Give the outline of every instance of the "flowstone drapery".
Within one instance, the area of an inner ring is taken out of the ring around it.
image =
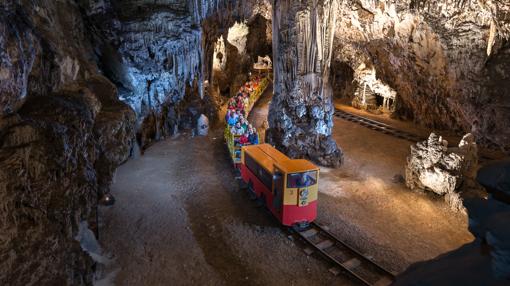
[[[270,107],[269,120],[268,141],[294,158],[308,158],[327,166],[336,166],[340,164],[342,159],[342,153],[337,146],[335,141],[331,138],[333,108],[330,83],[328,82],[336,11],[339,3],[335,0],[314,0],[300,1],[276,0],[273,6],[273,45],[274,67],[274,97]]]

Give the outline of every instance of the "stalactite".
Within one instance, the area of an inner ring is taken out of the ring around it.
[[[495,43],[497,34],[496,25],[496,24],[493,19],[493,21],[491,21],[488,43],[487,50],[487,55],[490,56],[492,51],[492,49]]]

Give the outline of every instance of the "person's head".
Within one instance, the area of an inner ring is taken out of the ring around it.
[[[238,128],[242,127],[241,126],[241,124],[238,120],[238,123],[237,121],[235,126]]]

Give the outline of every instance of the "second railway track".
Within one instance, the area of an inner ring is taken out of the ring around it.
[[[374,120],[361,116],[353,114],[343,111],[339,109],[335,109],[335,116],[351,122],[357,123],[363,126],[368,128],[379,132],[415,143],[427,140],[427,138],[408,132],[400,130],[390,125]],[[480,163],[484,164],[489,161],[495,160],[496,159],[482,154],[479,158]],[[495,151],[498,148],[494,146],[489,146],[489,150]],[[454,147],[456,146],[449,142],[449,147]]]
[[[426,140],[427,138],[422,137],[411,133],[399,130],[387,124],[374,120],[368,118],[353,114],[337,109],[336,109],[334,114],[338,117],[349,121],[357,123],[361,125],[370,129],[378,131],[398,138],[407,140],[413,142],[417,142]]]

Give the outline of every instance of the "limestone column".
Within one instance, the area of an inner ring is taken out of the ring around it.
[[[338,0],[273,0],[273,40],[274,96],[270,107],[269,118],[269,129],[267,133],[268,142],[274,145],[292,158],[308,158],[325,166],[336,166],[340,164],[342,159],[342,153],[331,136],[334,111],[331,86],[329,82],[329,72],[332,50],[332,44],[338,4]]]

